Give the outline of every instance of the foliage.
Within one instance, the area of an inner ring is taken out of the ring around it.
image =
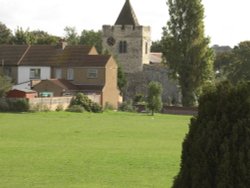
[[[80,37],[80,44],[91,46],[95,46],[96,49],[99,54],[103,53],[102,52],[102,32],[100,31],[95,32],[94,30],[83,30]]]
[[[11,79],[7,76],[0,74],[0,98],[5,96],[6,92],[8,92],[11,88],[12,86]]]
[[[151,47],[151,52],[162,52],[163,51],[162,47],[163,49],[161,41],[157,40],[159,41],[153,41]]]
[[[39,103],[38,104],[30,105],[29,112],[49,112],[50,110],[49,106],[45,104]]]
[[[214,70],[216,74],[216,79],[219,80],[225,80],[227,77],[227,71],[232,63],[233,61],[233,55],[231,51],[227,52],[221,52],[216,54],[216,56],[214,64]]]
[[[102,107],[98,104],[89,99],[87,96],[82,93],[77,93],[75,97],[73,98],[71,102],[70,107],[76,105],[82,106],[86,111],[91,112],[96,112],[94,113],[102,112]]]
[[[127,79],[122,67],[120,66],[122,65],[118,64],[117,77],[117,82],[118,82],[117,84],[120,91],[122,92],[124,87],[125,87],[127,83]]]
[[[78,35],[75,27],[70,27],[68,26],[64,28],[65,34],[65,38],[68,44],[72,45],[76,45],[79,44],[79,37]]]
[[[85,109],[80,105],[72,105],[66,110],[69,112],[77,112],[81,113],[85,111]]]
[[[148,90],[148,96],[147,103],[148,101],[148,106],[147,106],[149,110],[151,110],[152,115],[154,115],[154,112],[159,112],[162,108],[163,104],[162,103],[162,85],[158,82],[153,82],[153,81],[149,83]]]
[[[162,42],[163,48],[163,56],[167,64],[172,71],[172,76],[178,79],[181,88],[182,96],[182,102],[183,106],[192,106],[196,105],[197,95],[199,97],[202,86],[205,82],[213,80],[213,50],[209,46],[209,39],[204,37],[204,25],[203,21],[204,17],[204,9],[201,0],[168,0],[169,11],[170,17],[170,21],[168,21],[167,25],[163,30]]]
[[[32,39],[30,38],[32,38],[30,34],[29,29],[23,30],[22,27],[18,27],[15,31],[14,33],[13,42],[15,44],[21,45],[24,44],[30,44],[32,43]]]
[[[106,110],[104,111],[113,110],[115,109],[113,105],[107,102],[106,101],[105,105],[104,109]]]
[[[12,33],[10,29],[9,28],[8,29],[6,25],[1,22],[0,23],[0,44],[10,44],[12,40]]]
[[[189,132],[184,141],[182,155],[181,168],[179,173],[174,182],[173,188],[197,188],[204,187],[208,188],[221,187],[249,187],[250,183],[250,154],[249,150],[250,146],[250,82],[246,83],[241,83],[234,87],[227,82],[223,82],[216,87],[205,94],[199,99],[199,107],[198,116],[192,119]]]
[[[27,100],[25,99],[11,99],[3,98],[1,99],[0,100],[0,112],[25,112],[29,111],[29,104]]]
[[[0,113],[0,133],[1,137],[0,146],[1,150],[0,155],[0,177],[1,187],[5,188],[28,187],[35,187],[39,184],[40,187],[52,188],[77,187],[86,187],[93,188],[106,187],[110,188],[133,187],[170,187],[173,176],[178,172],[178,168],[181,153],[180,146],[183,138],[187,131],[187,126],[190,116],[177,116],[156,114],[153,119],[149,116],[140,114],[120,112],[113,112],[109,111],[104,113],[71,113],[67,112],[31,113],[16,114],[6,113]]]
[[[227,71],[228,73],[228,79],[232,81],[234,83],[236,83],[243,80],[248,81],[250,81],[250,41],[245,41],[240,43],[239,44],[239,45],[234,47],[234,48],[232,51],[233,61]]]
[[[120,104],[118,109],[119,111],[128,112],[134,112],[135,110],[133,106],[132,100],[127,100],[129,101],[124,101],[124,102]]]
[[[136,94],[134,98],[133,103],[136,104],[145,102],[145,96],[142,94]]]

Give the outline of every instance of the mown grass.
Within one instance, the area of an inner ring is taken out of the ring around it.
[[[9,188],[65,188],[90,188],[94,187],[99,188],[128,188],[145,187],[166,188],[171,187],[173,178],[177,173],[179,168],[181,149],[181,144],[188,129],[189,116],[160,115],[158,114],[154,117],[143,114],[124,113],[116,112],[106,112],[101,114],[83,113],[83,114],[64,112],[50,112],[48,113],[34,113],[14,114],[4,113],[0,114],[0,187]]]

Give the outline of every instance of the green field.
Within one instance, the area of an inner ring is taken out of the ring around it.
[[[107,112],[100,114],[85,113],[81,114],[77,113],[61,112],[44,112],[42,113],[32,113],[18,114],[0,113],[0,187],[7,188],[88,188],[96,187],[97,188],[134,188],[138,187],[145,188],[149,187],[158,188],[167,188],[171,187],[172,182],[179,169],[181,149],[181,144],[186,133],[187,133],[190,116],[158,115],[153,117],[143,114],[112,112]]]

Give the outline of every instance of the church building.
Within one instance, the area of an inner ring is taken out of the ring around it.
[[[172,80],[169,76],[170,71],[166,66],[161,63],[161,54],[155,53],[150,52],[151,42],[151,30],[150,26],[143,26],[139,24],[138,20],[131,4],[130,0],[126,0],[124,5],[114,25],[103,25],[102,32],[103,30],[102,43],[104,51],[108,51],[116,60],[126,74],[127,83],[126,88],[123,89],[123,99],[128,100],[134,99],[136,95],[140,95],[147,96],[148,85],[151,81],[155,81],[161,83],[163,87],[163,93],[162,98],[164,103],[169,104],[175,104],[179,103],[180,99],[179,90],[176,80]]]
[[[151,31],[149,26],[141,26],[138,21],[138,20],[129,0],[126,1],[114,25],[103,25],[103,48],[113,55],[117,61],[122,67],[125,73],[134,73],[139,72],[143,70],[143,64],[149,64],[150,60]]]

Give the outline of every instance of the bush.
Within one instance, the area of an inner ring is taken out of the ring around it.
[[[102,112],[102,107],[98,104],[90,100],[87,96],[82,93],[78,93],[72,100],[70,106],[70,107],[74,105],[78,105],[83,107],[86,111],[91,112],[96,112],[94,113],[101,112]]]
[[[64,110],[64,108],[62,104],[58,104],[56,108],[56,111],[59,112]]]
[[[126,101],[120,104],[118,109],[121,111],[132,112],[136,111],[135,110],[134,108],[131,100],[127,101]]]
[[[5,112],[9,111],[9,106],[6,99],[4,98],[0,98],[0,112]]]
[[[76,112],[80,113],[84,112],[84,108],[82,106],[78,105],[74,105],[70,106],[67,110],[69,112]]]
[[[249,150],[250,146],[250,82],[246,83],[242,83],[234,87],[230,84],[225,82],[218,85],[216,88],[210,89],[199,99],[198,115],[196,118],[192,118],[189,132],[184,141],[181,162],[181,169],[174,182],[173,188],[197,188],[204,187],[208,188],[221,187],[250,187],[250,154]]]
[[[106,102],[105,105],[104,109],[107,110],[114,110],[113,104],[112,106],[110,103]]]
[[[0,111],[5,112],[26,112],[30,109],[28,101],[25,99],[11,99],[1,98],[0,103]]]

